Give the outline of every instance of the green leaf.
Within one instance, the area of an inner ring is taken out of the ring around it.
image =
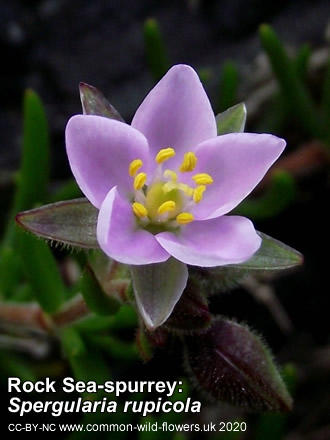
[[[38,379],[33,369],[27,361],[25,357],[11,352],[6,350],[1,350],[0,355],[0,383],[5,387],[7,387],[7,378],[11,376],[15,376],[19,377],[23,381],[30,381],[34,382]]]
[[[299,49],[294,61],[294,65],[297,73],[303,82],[306,78],[309,60],[312,53],[311,48],[309,44],[303,44]]]
[[[99,351],[90,346],[87,346],[78,331],[73,327],[68,327],[60,330],[60,338],[64,352],[69,361],[76,380],[81,380],[87,382],[91,380],[95,381],[99,383],[103,383],[110,378],[110,372],[107,364],[99,352]]]
[[[59,332],[60,339],[62,344],[62,347],[67,357],[71,358],[79,356],[86,354],[87,350],[85,344],[78,331],[73,327],[63,327]]]
[[[330,56],[329,58],[327,64],[322,93],[322,107],[324,114],[324,121],[326,126],[327,134],[327,138],[326,138],[328,146],[330,145],[330,129],[329,125],[330,115]]]
[[[23,141],[21,165],[17,177],[17,188],[12,211],[10,215],[10,221],[8,229],[5,236],[5,243],[9,244],[13,238],[14,232],[14,218],[17,212],[26,209],[33,207],[36,203],[45,201],[49,179],[49,139],[47,122],[44,108],[38,95],[33,90],[26,90],[24,97]]]
[[[282,90],[283,96],[286,98],[287,104],[292,114],[301,125],[310,135],[321,138],[324,138],[324,128],[317,113],[312,100],[307,90],[303,85],[301,77],[297,73],[296,67],[289,57],[283,45],[271,27],[263,24],[260,28],[260,37],[262,45],[270,60],[272,68]]]
[[[45,111],[42,103],[38,95],[33,90],[27,90],[24,97],[24,116],[23,139],[22,161],[18,179],[18,184],[15,202],[15,206],[16,212],[23,209],[33,206],[36,202],[41,202],[45,199],[49,178],[49,170],[50,166],[49,153],[49,141],[48,126]]]
[[[182,293],[186,285],[188,277],[188,271],[186,265],[173,258],[169,258],[168,260],[162,263],[151,264],[138,266],[138,265],[130,266],[132,277],[136,302],[143,320],[148,329],[153,330],[165,322],[172,312]]]
[[[273,217],[286,209],[292,202],[295,198],[296,194],[296,186],[295,181],[291,174],[283,170],[276,170],[272,175],[270,184],[261,196],[244,200],[234,211],[235,215],[240,215],[248,217],[255,220],[261,220]]]
[[[144,27],[144,37],[145,51],[148,65],[151,72],[155,80],[161,79],[170,67],[170,62],[167,53],[166,46],[157,21],[152,18],[146,20]]]
[[[86,303],[90,310],[98,315],[107,316],[115,314],[119,309],[120,305],[116,299],[112,298],[105,293],[89,265],[87,265],[84,270],[80,282],[80,289]]]
[[[238,74],[236,66],[232,61],[226,61],[223,66],[221,74],[220,83],[219,106],[220,111],[224,111],[230,107],[233,106],[236,100],[238,80]]]
[[[11,247],[3,246],[0,250],[0,292],[7,298],[11,296],[23,277],[23,270],[21,261],[15,250]]]
[[[108,353],[114,358],[120,360],[129,361],[133,361],[138,359],[138,353],[136,344],[133,342],[127,342],[115,337],[108,335],[102,335],[94,333],[88,335],[88,339],[92,342],[93,345],[98,347]]]
[[[107,117],[113,119],[124,122],[124,120],[117,110],[110,104],[104,96],[103,93],[96,88],[88,84],[82,82],[79,87],[80,91],[80,95],[83,111],[84,114],[91,115],[95,115]]]
[[[83,198],[73,200],[58,202],[40,207],[29,211],[23,211],[16,216],[17,223],[25,229],[40,237],[59,242],[66,245],[76,246],[82,248],[99,248],[96,236],[96,227],[98,211],[87,199]]]
[[[223,318],[217,318],[207,330],[199,335],[185,338],[186,350],[186,366],[199,388],[203,390],[214,398],[237,405],[260,411],[268,410],[285,412],[291,410],[292,400],[274,363],[270,351],[256,334],[247,327]]]
[[[16,288],[12,295],[11,294],[10,300],[16,302],[31,302],[36,299],[35,298],[34,292],[32,287],[30,283],[27,282],[18,284],[16,280]]]
[[[78,330],[74,327],[66,327],[60,330],[59,335],[64,353],[68,359],[74,374],[76,380],[81,380],[86,382],[90,380],[93,380],[99,383],[103,383],[110,378],[110,374],[109,369],[105,361],[98,351],[93,347],[87,345]]]
[[[19,229],[16,234],[18,245],[18,250],[21,257],[27,278],[30,282],[34,292],[35,296],[43,310],[48,313],[54,313],[60,308],[66,296],[66,289],[63,282],[55,259],[51,251],[46,243],[41,241]]]
[[[92,331],[98,332],[107,329],[115,330],[119,330],[131,328],[135,328],[137,326],[138,322],[135,309],[130,305],[125,305],[121,307],[116,315],[112,315],[107,317],[103,317],[94,315],[90,315],[80,320],[75,322],[74,326],[81,331],[89,333]]]
[[[239,132],[244,132],[246,120],[247,110],[246,112],[246,107],[244,103],[241,103],[229,108],[225,111],[221,113],[216,116],[217,130],[218,135],[223,135],[223,134]]]

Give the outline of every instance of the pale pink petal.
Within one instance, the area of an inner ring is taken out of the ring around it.
[[[204,193],[203,200],[193,207],[191,211],[197,219],[213,218],[227,213],[239,204],[255,187],[261,180],[267,171],[285,149],[285,141],[275,136],[266,134],[235,133],[220,136],[199,145],[196,150],[197,160],[197,166],[193,173],[189,173],[183,177],[186,183],[192,183],[191,176],[197,173],[209,173],[215,182],[208,186]]]
[[[99,208],[110,189],[116,185],[121,193],[126,195],[133,191],[133,179],[129,176],[128,168],[131,161],[138,158],[144,161],[144,167],[141,171],[147,170],[148,164],[148,144],[146,138],[132,127],[124,123],[104,117],[91,115],[76,115],[69,120],[66,129],[66,145],[68,157],[73,174],[80,188],[93,205]]]
[[[200,221],[194,221],[187,225],[181,227],[180,233],[162,232],[155,237],[167,252],[180,261],[190,265],[194,265],[204,267],[209,267],[240,263],[247,260],[257,251],[261,244],[261,238],[257,234],[251,221],[246,218],[237,216],[224,216],[213,219]]]
[[[132,211],[132,207],[130,203],[120,195],[115,186],[108,194],[101,206],[98,219],[97,228],[97,238],[100,246],[104,253],[115,260],[124,264],[137,265],[148,264],[166,261],[170,255],[161,247],[153,235],[145,230],[141,229],[137,224],[136,219]]]
[[[209,100],[197,74],[192,68],[186,65],[177,65],[171,68],[168,72],[150,92],[139,107],[132,121],[132,126],[142,132],[148,138],[152,160],[160,149],[171,147],[175,149],[177,154],[175,158],[171,159],[166,163],[167,167],[172,168],[182,161],[184,152],[193,150],[199,143],[216,136],[216,121]]]

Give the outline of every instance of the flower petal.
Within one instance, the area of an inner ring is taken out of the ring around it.
[[[196,150],[197,166],[193,173],[207,173],[211,175],[214,182],[208,186],[203,195],[203,200],[192,208],[191,212],[195,215],[196,219],[214,218],[227,213],[240,203],[255,187],[261,180],[267,171],[283,151],[285,146],[285,141],[275,136],[266,134],[235,133],[220,136],[199,145]],[[189,178],[188,174],[185,179]]]
[[[132,127],[124,123],[99,116],[91,115],[76,115],[69,120],[66,129],[66,144],[68,157],[73,174],[80,188],[93,205],[99,208],[110,189],[117,185],[120,192],[126,194],[132,191],[133,181],[128,172],[128,168],[131,161],[138,158],[145,162],[144,172],[147,168],[148,154],[148,143],[144,136]]]
[[[136,301],[138,307],[141,315],[148,329],[153,330],[165,322],[172,312],[182,293],[186,285],[188,277],[188,270],[186,265],[170,257],[166,262],[141,266],[132,266],[131,271],[133,282]]]
[[[115,186],[108,194],[101,206],[98,218],[97,229],[97,236],[100,247],[108,256],[121,263],[133,265],[139,265],[162,262],[169,258],[169,254],[161,247],[152,234],[144,230],[138,228],[131,204],[120,195]]]
[[[160,149],[171,147],[176,150],[177,155],[167,163],[168,167],[172,168],[182,162],[184,152],[193,150],[199,143],[216,136],[217,132],[215,118],[210,102],[196,72],[190,67],[186,65],[177,65],[171,68],[168,72],[150,92],[137,110],[132,122],[132,126],[142,132],[148,140],[152,157],[155,157]]]
[[[183,226],[179,234],[175,234],[168,232],[157,234],[156,238],[166,251],[175,258],[187,264],[208,267],[220,266],[242,262],[248,259],[257,251],[261,244],[261,239],[257,234],[251,221],[246,218],[237,216],[223,216],[218,218],[202,221],[195,221],[187,225]]]

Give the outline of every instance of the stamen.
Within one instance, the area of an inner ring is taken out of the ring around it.
[[[201,185],[194,189],[193,194],[193,199],[195,203],[199,203],[202,200],[204,191],[206,190],[206,186],[205,185]]]
[[[169,147],[170,148],[162,149],[157,153],[157,154],[155,158],[156,163],[159,164],[160,164],[175,156],[175,154],[176,154],[174,149]]]
[[[158,214],[161,215],[162,215],[170,211],[171,211],[175,210],[176,206],[176,203],[173,201],[167,201],[163,203],[159,206],[159,207],[157,211]]]
[[[132,205],[132,209],[135,215],[139,218],[143,218],[147,216],[148,215],[148,211],[144,205],[140,203],[136,202],[135,201]]]
[[[182,225],[187,224],[193,221],[194,220],[194,216],[190,213],[186,212],[181,212],[176,218],[177,223],[182,224]]]
[[[142,167],[143,163],[141,159],[136,159],[132,161],[129,166],[129,175],[132,177],[134,177],[139,169]]]
[[[163,172],[164,177],[169,177],[171,180],[172,181],[176,183],[177,181],[177,175],[173,170],[167,169]]]
[[[191,178],[194,180],[197,185],[208,185],[213,183],[213,179],[212,178],[209,174],[205,173],[200,173],[195,175]]]
[[[135,201],[144,205],[146,204],[146,196],[143,191],[143,189],[139,189],[141,190],[136,190],[134,196]]]
[[[144,185],[146,181],[147,177],[146,173],[140,172],[142,173],[137,174],[135,178],[134,177],[134,181],[133,185],[135,190],[140,190]]]
[[[188,172],[193,171],[196,166],[197,162],[197,158],[195,154],[196,153],[190,152],[184,154],[184,158],[182,163],[180,167],[180,172]]]
[[[166,192],[164,193],[169,192],[177,188],[177,184],[175,182],[171,181],[167,182],[163,185],[163,191]]]
[[[182,183],[179,183],[178,186],[178,188],[184,192],[188,197],[192,197],[194,192],[194,189],[190,187],[186,184]]]

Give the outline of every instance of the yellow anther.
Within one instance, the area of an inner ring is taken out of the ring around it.
[[[135,190],[137,190],[141,189],[144,185],[146,181],[147,177],[146,173],[140,172],[139,175],[138,173],[134,179],[134,183],[133,185]]]
[[[200,173],[195,175],[191,178],[194,180],[197,185],[208,185],[213,183],[213,179],[212,178],[209,174],[205,173]]]
[[[134,177],[139,169],[141,168],[143,164],[142,160],[138,159],[136,159],[132,161],[129,166],[129,175],[132,177]]]
[[[144,205],[140,203],[136,202],[135,201],[132,205],[132,209],[134,213],[138,218],[142,218],[147,216],[148,215],[148,211]]]
[[[167,213],[167,212],[175,210],[176,206],[176,203],[173,201],[167,201],[163,203],[159,206],[159,207],[157,211],[159,215],[161,215]]]
[[[192,197],[194,192],[194,189],[190,187],[186,184],[182,183],[179,183],[178,186],[178,188],[184,192],[188,197]]]
[[[204,191],[206,190],[206,186],[205,185],[201,185],[194,189],[193,194],[193,200],[195,203],[199,203],[202,200]]]
[[[155,158],[156,163],[160,164],[175,156],[175,151],[173,148],[169,147],[170,148],[162,149],[157,153],[157,154]]]
[[[189,172],[193,171],[197,163],[197,158],[194,152],[188,152],[184,154],[184,158],[182,163],[180,167],[180,172]]]
[[[169,169],[166,169],[163,174],[165,178],[166,177],[169,177],[173,182],[177,182],[177,174],[173,171]]]
[[[181,225],[187,224],[193,221],[194,220],[194,216],[190,213],[186,212],[183,212],[178,215],[177,214],[176,220],[179,224],[183,224]]]

